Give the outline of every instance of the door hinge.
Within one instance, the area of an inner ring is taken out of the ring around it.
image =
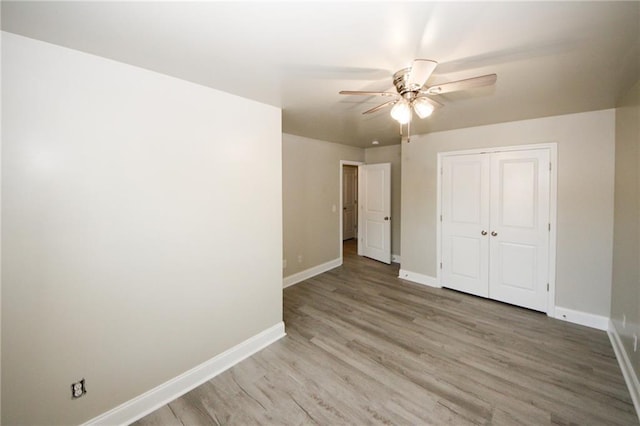
[[[440,214],[440,220],[442,223],[443,218],[442,214],[441,216]]]
[[[551,225],[549,222],[548,224],[548,229],[549,233],[551,229]]]
[[[552,163],[549,163],[549,171],[553,170],[552,169]]]
[[[547,283],[547,292],[549,292],[549,283]]]
[[[443,169],[441,166],[440,173],[442,176],[443,174]]]
[[[442,269],[442,262],[440,262],[440,269]]]

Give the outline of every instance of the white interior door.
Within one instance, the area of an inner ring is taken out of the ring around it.
[[[446,156],[442,158],[441,197],[441,284],[446,287],[528,308],[546,312],[548,308],[550,221],[550,149],[527,149],[529,150]]]
[[[549,271],[549,204],[550,190],[549,151],[545,149],[512,152],[503,152],[491,154],[491,191],[492,195],[491,212],[489,297],[498,300],[524,307],[546,312],[547,308],[547,287]]]
[[[359,191],[360,209],[358,254],[389,264],[391,263],[391,218],[390,214],[391,208],[391,163],[383,163],[379,164],[358,166],[359,180]]]
[[[357,172],[358,170],[356,166],[343,166],[343,186],[342,190],[343,200],[343,240],[351,239],[356,237],[357,223]]]
[[[474,155],[452,156],[444,157],[442,163],[442,198],[441,202],[442,226],[442,266],[441,281],[443,286],[483,297],[489,297],[488,274],[489,240],[487,236],[489,228],[490,170],[489,157],[483,154]]]

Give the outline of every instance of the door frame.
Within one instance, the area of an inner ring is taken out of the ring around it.
[[[437,153],[437,223],[436,231],[437,245],[437,266],[442,264],[442,206],[441,202],[442,194],[442,158],[450,156],[491,153],[510,151],[516,151],[540,149],[549,149],[551,166],[550,183],[549,218],[550,225],[549,246],[549,275],[548,279],[549,287],[547,303],[547,316],[551,317],[555,317],[556,271],[556,255],[557,221],[557,143],[555,142],[548,143],[492,147],[454,151],[445,151]],[[437,287],[442,287],[442,278],[441,267],[438,266],[436,279]]]
[[[339,160],[339,208],[338,210],[339,214],[339,231],[338,235],[339,241],[339,254],[340,264],[344,263],[343,262],[343,194],[343,166],[360,166],[366,163],[361,161]],[[360,228],[360,210],[358,207],[358,232]],[[358,173],[358,188],[360,188],[361,180],[360,173]],[[355,238],[358,239],[358,233]],[[360,246],[358,243],[358,247]]]

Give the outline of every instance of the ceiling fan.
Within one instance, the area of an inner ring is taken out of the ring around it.
[[[430,97],[431,96],[496,84],[497,74],[491,74],[425,87],[425,84],[434,71],[437,65],[436,61],[424,59],[415,59],[411,67],[397,71],[393,76],[393,83],[397,92],[387,91],[383,92],[373,91],[340,91],[339,94],[346,95],[358,95],[391,97],[391,100],[366,111],[362,114],[369,114],[387,107],[392,106],[390,116],[400,123],[400,130],[402,135],[402,125],[408,124],[408,134],[413,111],[422,119],[431,115],[435,108],[443,107],[443,104]]]

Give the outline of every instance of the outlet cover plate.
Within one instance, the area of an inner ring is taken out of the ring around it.
[[[79,381],[71,384],[71,389],[72,399],[76,399],[81,397],[85,395],[86,393],[85,379],[84,378]]]

